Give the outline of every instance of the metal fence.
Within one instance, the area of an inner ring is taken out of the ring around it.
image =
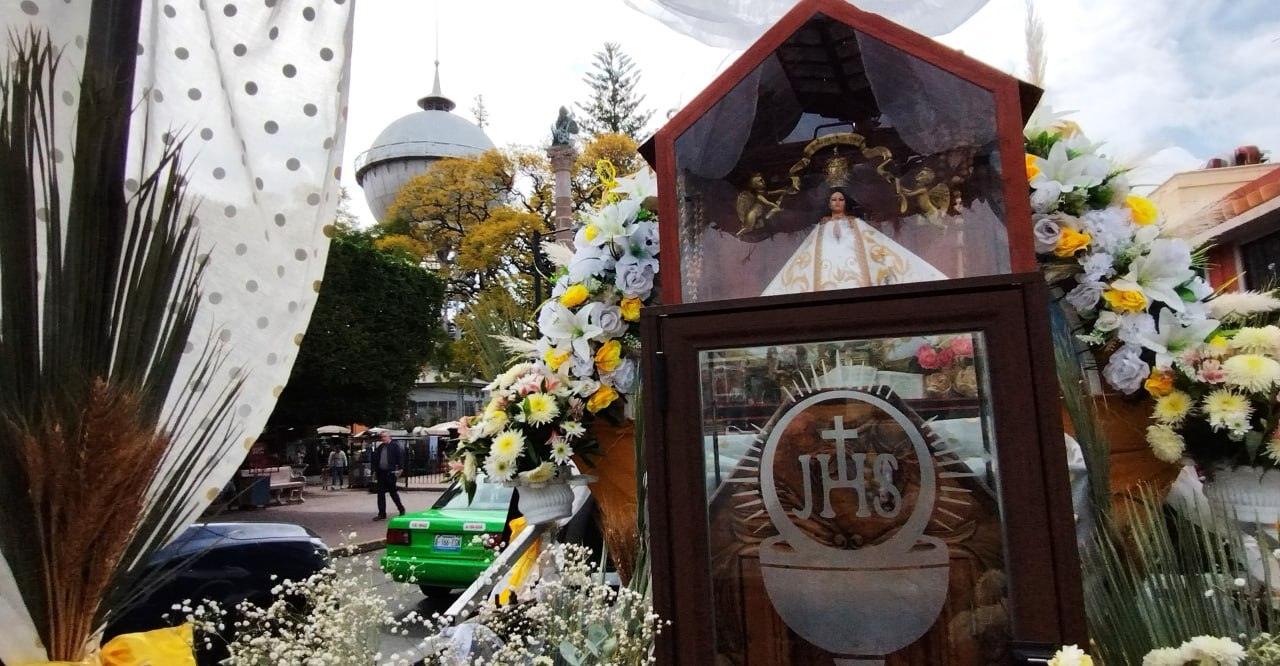
[[[410,485],[411,480],[417,484],[448,483],[448,462],[452,444],[445,438],[418,438],[402,440],[405,457],[402,480],[406,488]]]

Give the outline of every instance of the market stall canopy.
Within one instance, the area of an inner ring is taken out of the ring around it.
[[[351,429],[347,427],[336,425],[325,425],[327,426],[322,426],[316,429],[316,433],[321,435],[334,434],[351,434]]]
[[[450,421],[437,424],[423,430],[423,434],[435,436],[449,436],[451,432],[458,430],[460,424],[456,421]]]

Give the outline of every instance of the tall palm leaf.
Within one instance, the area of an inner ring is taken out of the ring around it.
[[[216,457],[208,454],[230,440],[230,405],[238,384],[210,397],[204,394],[222,355],[212,342],[195,351],[199,360],[189,378],[178,370],[199,301],[203,263],[197,259],[192,207],[186,204],[180,140],[168,143],[131,200],[125,197],[123,182],[139,4],[136,0],[97,0],[93,5],[73,155],[69,165],[54,153],[52,86],[59,63],[47,35],[35,33],[12,37],[9,61],[0,78],[0,471],[0,551],[10,566],[24,603],[52,660],[84,659],[93,635],[113,608],[128,600],[142,562],[180,528],[187,500],[198,491]],[[66,202],[61,198],[68,169],[71,179]]]

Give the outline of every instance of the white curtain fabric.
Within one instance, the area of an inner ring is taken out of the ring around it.
[[[626,4],[682,33],[712,46],[736,49],[745,49],[796,4],[798,0],[625,0]],[[863,10],[876,13],[925,35],[936,36],[951,32],[986,4],[988,0],[860,0],[851,3]]]
[[[198,493],[181,508],[186,523],[200,514],[235,470],[266,421],[290,373],[322,279],[337,199],[346,110],[354,0],[144,0],[135,92],[137,102],[130,139],[128,190],[154,161],[166,136],[185,138],[190,201],[198,203],[199,252],[208,256],[201,307],[169,407],[174,407],[201,350],[211,339],[220,343],[226,358],[205,392],[211,402],[232,382],[244,380],[230,429],[219,429],[220,445],[202,461],[213,464]],[[0,4],[0,23],[6,35],[34,28],[48,31],[64,56],[56,83],[58,151],[69,156],[91,0],[11,0]],[[12,573],[0,554],[0,660],[12,665],[46,659],[31,621],[18,600]],[[174,440],[179,448],[210,424],[193,423]],[[172,473],[176,456],[172,449],[160,473]]]

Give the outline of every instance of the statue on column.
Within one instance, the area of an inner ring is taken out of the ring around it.
[[[558,117],[552,128],[552,147],[571,145],[572,141],[574,135],[578,134],[579,130],[578,124],[570,112],[566,107],[560,106]]]

